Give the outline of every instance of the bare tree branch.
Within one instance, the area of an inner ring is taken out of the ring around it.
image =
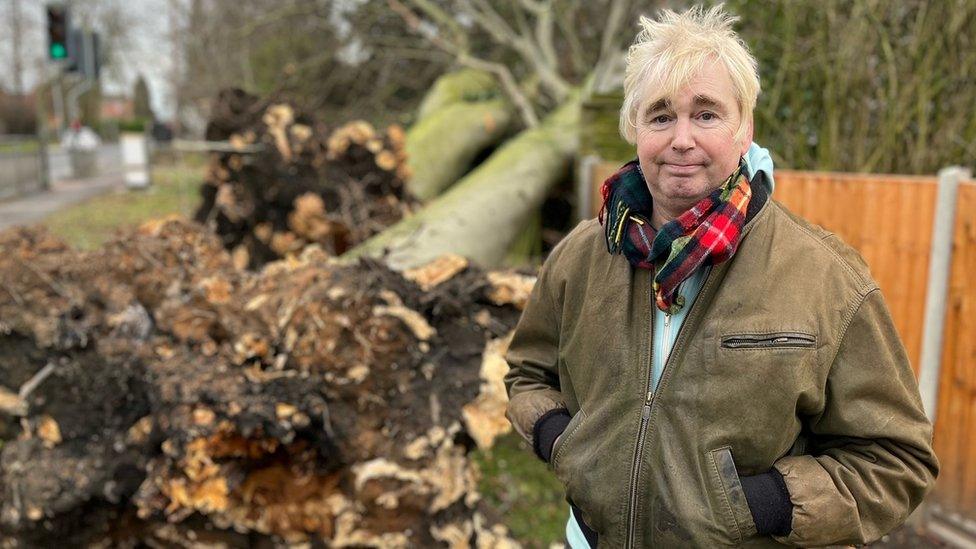
[[[426,34],[421,31],[423,21],[414,12],[398,0],[387,0],[388,4],[392,10],[398,14],[412,30],[422,34],[436,46],[456,56],[457,61],[463,65],[473,68],[484,70],[495,74],[506,93],[515,105],[527,126],[536,127],[539,122],[538,118],[529,101],[521,91],[514,77],[506,66],[479,58],[473,55],[460,45],[443,39],[436,33]],[[425,0],[410,0],[414,3],[427,1]]]
[[[602,35],[601,50],[593,71],[594,77],[592,82],[595,89],[602,89],[613,86],[616,82],[612,82],[615,68],[622,59],[622,52],[618,36],[624,19],[629,9],[629,0],[613,0]]]
[[[528,127],[535,127],[539,125],[539,120],[531,104],[519,88],[517,83],[507,67],[499,63],[489,62],[475,57],[463,55],[458,58],[459,62],[473,68],[489,71],[495,74],[519,111],[525,123]]]
[[[555,69],[558,67],[558,62],[554,39],[554,21],[552,0],[547,0],[534,8],[537,17],[536,34],[536,39],[545,58],[548,64]],[[533,5],[531,0],[523,0],[523,2]]]
[[[515,18],[520,36],[525,37],[532,36],[532,31],[530,30],[525,11],[519,3],[515,0],[508,0]]]
[[[466,51],[468,50],[467,35],[456,21],[448,14],[435,4],[427,0],[408,0],[415,6],[442,27],[447,28],[453,36],[459,48]]]
[[[590,67],[587,67],[583,48],[574,24],[575,16],[579,7],[578,3],[571,1],[565,6],[554,6],[554,10],[557,15],[557,23],[560,29],[561,34],[566,41],[569,47],[570,59],[574,72],[578,75],[586,73]]]
[[[531,36],[522,36],[517,34],[494,9],[487,0],[462,0],[462,6],[468,7],[468,12],[479,26],[491,35],[497,41],[514,49],[533,69],[539,75],[541,83],[559,103],[569,95],[571,87],[559,74],[556,66],[547,62],[546,56],[535,43]]]
[[[618,41],[618,36],[623,20],[629,9],[629,0],[613,0],[603,32],[599,59],[602,59],[613,51],[619,50]]]

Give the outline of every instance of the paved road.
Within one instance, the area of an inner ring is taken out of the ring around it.
[[[30,224],[39,221],[65,207],[113,190],[125,188],[122,175],[117,173],[86,179],[77,180],[65,179],[53,182],[49,191],[43,192],[12,200],[0,201],[0,230],[17,225]]]
[[[120,147],[109,143],[100,147],[97,154],[98,176],[85,179],[72,179],[68,152],[56,146],[48,147],[48,156],[51,182],[49,190],[12,199],[0,200],[0,230],[17,225],[34,223],[65,207],[112,190],[124,188]],[[4,167],[0,158],[0,170]]]

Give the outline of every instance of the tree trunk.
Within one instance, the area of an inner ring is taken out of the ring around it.
[[[512,106],[503,98],[494,77],[487,73],[469,69],[446,74],[437,80],[418,109],[418,118],[406,135],[407,162],[413,175],[407,183],[408,190],[420,200],[429,200],[460,179],[481,152],[501,141],[510,129],[514,116]]]
[[[465,69],[445,74],[436,80],[418,108],[418,122],[447,106],[458,103],[484,101],[503,96],[495,79],[490,73],[472,69]]]
[[[406,142],[407,160],[413,175],[408,181],[407,186],[413,195],[421,200],[429,200],[460,179],[480,153],[502,140],[510,127],[513,117],[511,106],[501,99],[471,103],[462,102],[444,106],[416,123],[408,133]]]
[[[415,214],[397,223],[341,256],[345,261],[364,256],[382,256],[387,249],[386,262],[395,269],[407,268],[424,263],[442,254],[451,252],[465,256],[483,265],[497,265],[502,261],[531,214],[540,206],[551,186],[564,176],[569,167],[577,145],[580,103],[577,95],[573,95],[538,127],[523,132],[510,140],[486,161],[448,191]]]

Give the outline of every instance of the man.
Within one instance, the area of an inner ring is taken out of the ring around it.
[[[879,289],[859,255],[833,235],[794,216],[771,199],[771,171],[752,142],[752,113],[759,90],[756,62],[732,30],[733,18],[719,8],[663,13],[657,21],[641,18],[643,29],[629,52],[620,130],[637,149],[637,158],[604,183],[604,207],[599,220],[584,221],[555,248],[545,263],[508,351],[509,420],[564,484],[571,511],[566,534],[572,547],[682,547],[859,544],[874,541],[903,522],[930,489],[939,468],[931,447],[932,429],[922,410],[916,381]]]

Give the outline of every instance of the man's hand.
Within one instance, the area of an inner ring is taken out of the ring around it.
[[[562,436],[571,420],[571,417],[566,408],[557,408],[545,413],[537,420],[533,430],[533,450],[544,462],[551,462],[553,449],[558,438]]]

